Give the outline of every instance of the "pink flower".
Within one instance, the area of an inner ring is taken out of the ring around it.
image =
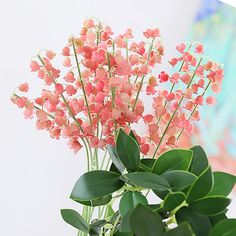
[[[149,144],[145,143],[146,144],[142,144],[140,147],[140,151],[145,155],[147,155],[147,154],[149,150]]]
[[[197,44],[197,46],[195,48],[195,52],[199,54],[203,54],[204,53],[204,49],[202,44]]]
[[[20,84],[18,87],[18,89],[22,92],[28,92],[29,88],[29,87],[28,83],[22,83],[24,84]]]
[[[206,99],[206,103],[209,105],[214,105],[216,103],[216,99],[212,96],[208,96]]]
[[[167,82],[169,78],[169,75],[163,71],[158,75],[158,77],[160,81],[160,83]]]
[[[77,90],[75,89],[73,85],[67,85],[65,90],[68,95],[71,96],[75,94],[76,94]]]
[[[145,155],[153,155],[158,145],[157,155],[164,151],[179,145],[177,141],[178,134],[183,131],[188,134],[193,130],[194,122],[200,120],[200,115],[197,109],[199,105],[203,105],[205,92],[208,87],[215,93],[220,91],[223,78],[223,71],[219,64],[212,61],[197,66],[199,60],[197,54],[204,52],[202,45],[198,44],[195,48],[186,48],[186,44],[182,43],[176,47],[181,54],[171,58],[168,62],[175,68],[178,63],[182,66],[170,75],[161,69],[158,64],[163,63],[164,48],[161,41],[159,29],[146,29],[143,36],[150,40],[135,41],[133,38],[132,29],[127,29],[124,34],[114,37],[111,27],[96,22],[92,19],[86,19],[78,36],[70,37],[66,46],[62,48],[63,62],[60,69],[56,66],[52,59],[56,57],[55,53],[50,50],[42,51],[40,57],[32,61],[30,65],[31,69],[45,86],[39,96],[31,99],[17,95],[12,96],[11,101],[22,110],[26,119],[35,117],[36,128],[48,132],[51,137],[57,139],[61,137],[67,139],[69,147],[76,153],[82,148],[81,142],[84,138],[90,147],[95,148],[105,149],[107,144],[115,145],[115,129],[122,128],[129,134],[131,127],[146,126],[147,134],[141,134],[135,131],[135,136],[140,144],[140,150]],[[20,92],[27,92],[29,87],[27,83],[18,86]],[[206,99],[206,104],[210,105],[215,102],[215,98],[209,95]],[[147,96],[152,103],[147,109],[143,101]],[[155,77],[156,69],[161,72]],[[79,68],[77,66],[76,60],[78,58]],[[98,38],[98,29],[100,33]]]
[[[129,28],[125,31],[124,36],[125,38],[129,39],[133,38],[132,31],[133,30]]]
[[[62,51],[62,55],[65,56],[70,56],[70,48],[68,47],[64,47]]]
[[[82,146],[79,141],[75,138],[71,138],[69,141],[68,145],[70,149],[72,149],[75,155],[82,147]]]
[[[61,84],[56,84],[55,87],[55,89],[58,94],[62,94],[64,91],[63,85]]]
[[[196,97],[195,102],[196,104],[201,105],[203,104],[203,97],[200,95]]]
[[[215,83],[214,85],[213,83],[211,87],[213,92],[215,93],[219,93],[221,90],[221,86]]]
[[[172,58],[169,62],[173,67],[178,63],[178,59],[176,58]]]
[[[46,53],[47,58],[50,60],[52,60],[56,55],[53,51],[49,50],[47,50]]]
[[[63,66],[66,67],[71,67],[72,65],[71,66],[71,61],[70,57],[66,57],[63,63]]]
[[[203,80],[205,79],[199,79],[198,83],[197,84],[200,88],[204,88],[205,81]]]
[[[32,73],[33,72],[38,71],[40,68],[37,62],[36,61],[32,61],[30,65]]]
[[[155,28],[157,29],[147,29],[147,30],[143,32],[143,35],[147,38],[159,37],[160,36],[160,32],[159,29]]]
[[[186,44],[184,43],[182,43],[178,45],[177,44],[176,48],[180,53],[184,53],[185,47],[186,49]]]
[[[67,73],[64,77],[64,80],[69,83],[73,83],[75,80],[74,73],[70,71],[68,72]]]

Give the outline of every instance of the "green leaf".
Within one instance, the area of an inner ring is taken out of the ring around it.
[[[132,183],[137,186],[149,189],[154,189],[167,190],[170,188],[169,184],[164,178],[152,173],[144,172],[136,172],[134,173],[129,173],[124,175],[125,179],[126,178]]]
[[[89,235],[92,236],[99,236],[100,232],[101,232],[101,228],[108,222],[105,220],[96,220],[90,224],[89,229]]]
[[[118,157],[116,151],[115,147],[111,146],[113,145],[107,144],[107,146],[106,147],[112,161],[112,162],[122,175],[123,171],[124,173],[125,168],[124,166]]]
[[[167,211],[159,204],[149,204],[148,207],[155,212],[156,212],[164,219],[169,217],[168,215],[168,211]]]
[[[174,210],[175,208],[179,206],[184,202],[185,198],[185,194],[181,192],[172,192],[170,193],[165,197],[163,206],[165,210],[170,211]]]
[[[132,137],[126,134],[123,130],[124,129],[119,129],[119,130],[116,143],[116,151],[120,160],[127,169],[128,170],[133,172],[138,170],[140,162],[140,152],[138,144]]]
[[[169,182],[172,191],[184,191],[189,187],[191,187],[192,183],[196,180],[196,176],[191,173],[185,171],[179,170],[172,170],[174,171],[169,171],[162,174],[161,177],[163,177]],[[168,191],[159,190],[155,190],[153,191],[159,198],[164,199],[168,193]]]
[[[120,228],[120,231],[123,232],[132,232],[131,228],[130,227],[130,217],[132,213],[132,210],[128,212],[122,217]]]
[[[223,236],[235,236],[236,234],[236,229],[232,229],[234,230],[231,230],[225,233]]]
[[[119,205],[119,209],[121,216],[123,216],[136,207],[139,203],[145,205],[149,204],[148,203],[147,199],[139,192],[135,192],[129,191],[125,193],[121,199]]]
[[[94,206],[92,207],[98,206],[105,205],[111,201],[112,197],[112,195],[106,195],[106,196],[99,198],[88,201],[84,201],[77,199],[72,199],[75,201],[81,204],[88,206]]]
[[[189,167],[192,159],[192,152],[191,150],[183,149],[172,149],[174,150],[170,150],[162,154],[156,159],[155,164],[153,167],[153,172],[159,175],[167,171],[176,170],[188,170]]]
[[[64,221],[77,229],[82,231],[88,233],[89,229],[89,225],[88,224],[79,213],[71,209],[62,209],[61,212],[62,217],[64,220]]]
[[[115,213],[111,205],[109,205],[111,204],[107,205],[106,210],[105,216],[107,217],[104,217],[108,220],[112,219],[111,218]]]
[[[101,228],[102,227],[108,222],[105,220],[96,220],[94,221],[90,224],[90,228],[97,227]]]
[[[171,187],[172,191],[179,191],[184,189],[193,184],[193,183],[196,179],[196,176],[191,173],[185,171],[179,170],[172,170],[174,171],[169,171],[162,174],[161,176],[165,178],[169,183]]]
[[[113,215],[110,220],[109,222],[114,225],[114,224],[118,217],[120,217],[120,214],[118,209]]]
[[[227,236],[225,235],[229,236],[231,234],[228,234],[226,233],[235,232],[236,228],[236,219],[226,219],[221,221],[213,227],[209,235],[207,236]],[[234,236],[234,234],[233,234],[230,236]]]
[[[214,183],[213,188],[210,193],[209,195],[219,195],[228,196],[228,195],[232,190],[235,185],[236,181],[236,176],[227,173],[221,172],[213,172],[214,179]]]
[[[186,222],[179,225],[179,226],[173,229],[168,230],[164,235],[165,236],[193,236],[195,235],[192,230],[191,226]]]
[[[141,159],[140,161],[140,165],[138,171],[143,172],[143,171],[152,172],[152,169],[155,162],[155,159],[145,158],[146,159]]]
[[[162,223],[162,218],[156,213],[146,206],[139,204],[132,212],[131,216],[130,217],[130,226],[131,228],[133,233],[137,236],[162,236],[165,231],[165,226],[163,222]]]
[[[76,201],[88,201],[103,197],[116,191],[120,189],[124,184],[124,182],[119,179],[119,175],[113,172],[101,170],[97,170],[95,171],[87,172],[81,176],[75,185],[70,197],[72,199]]]
[[[191,148],[191,149],[193,152],[193,156],[191,164],[189,170],[189,172],[191,172],[197,176],[199,176],[208,166],[208,161],[207,156],[205,152],[201,146],[198,145]]]
[[[133,233],[127,232],[122,232],[116,231],[114,235],[115,236],[133,236]]]
[[[209,165],[208,167],[195,181],[189,190],[187,197],[187,202],[192,202],[205,196],[211,191],[213,184],[213,177],[212,173],[211,168]]]
[[[145,159],[141,159],[140,162],[147,167],[151,169],[152,169],[155,162],[155,159],[147,158],[143,158]]]
[[[191,211],[191,209],[186,207],[183,207],[179,210],[178,210],[175,216],[178,224],[185,222],[188,222],[190,225],[193,231],[196,235],[197,236],[207,236],[211,229],[211,225],[210,221],[207,216],[202,216],[198,215]]]
[[[221,196],[208,196],[206,197],[195,201],[189,205],[193,212],[197,213],[195,214],[210,216],[218,214],[224,211],[226,207],[230,204],[231,200],[228,198]]]
[[[156,188],[155,190],[151,190],[161,199],[164,200],[164,199],[168,193],[169,193],[171,189],[167,190],[168,189],[163,190],[162,188],[161,190],[159,189],[157,190]]]
[[[212,227],[213,226],[220,222],[222,220],[227,219],[227,217],[225,213],[226,212],[218,214],[217,215],[211,216],[209,218],[211,222]]]
[[[129,134],[130,138],[131,136],[138,144],[138,141],[133,131],[131,130]]]
[[[111,165],[109,169],[109,171],[116,173],[120,175],[121,173],[114,164],[115,163],[111,163]]]

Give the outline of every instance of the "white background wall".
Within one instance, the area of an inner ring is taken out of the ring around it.
[[[78,0],[56,1],[42,0],[38,1],[32,0],[0,0],[0,139],[0,235],[9,236],[62,236],[76,235],[76,232],[62,221],[59,212],[60,208],[79,207],[68,199],[71,190],[79,175],[84,171],[85,163],[85,158],[82,152],[75,157],[63,142],[57,142],[49,138],[47,134],[35,130],[33,121],[25,121],[20,111],[9,102],[9,97],[17,85],[27,80],[34,80],[29,68],[30,57],[43,48],[48,48],[59,52],[63,47],[69,35],[78,33],[82,22],[85,17],[94,16],[113,27],[115,32],[122,32],[128,27],[134,28],[135,33],[140,35],[143,30],[148,27],[160,27],[168,54],[173,54],[175,44],[184,40],[193,19],[194,14],[199,4],[199,0],[167,0],[163,1],[159,0],[119,0],[115,1],[107,0]],[[231,215],[236,216],[235,212],[232,207]]]

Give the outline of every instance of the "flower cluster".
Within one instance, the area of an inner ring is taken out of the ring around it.
[[[145,41],[135,42],[131,28],[127,29],[124,34],[114,36],[111,28],[101,23],[97,23],[92,19],[87,19],[84,23],[78,37],[72,35],[61,52],[62,64],[60,70],[52,63],[56,54],[49,50],[41,51],[36,58],[32,60],[30,65],[31,69],[45,85],[39,96],[33,99],[15,93],[10,100],[23,110],[25,118],[36,117],[36,128],[42,130],[47,130],[52,138],[58,139],[62,137],[68,139],[68,143],[75,153],[83,146],[89,145],[91,147],[103,149],[107,144],[114,144],[116,137],[116,130],[122,126],[128,133],[134,124],[144,124],[147,130],[146,135],[140,135],[135,131],[136,137],[141,147],[141,152],[146,155],[155,155],[167,149],[178,146],[178,140],[184,131],[191,132],[194,126],[193,122],[200,119],[198,108],[205,104],[214,104],[215,100],[214,96],[203,97],[209,87],[216,93],[220,91],[223,75],[223,71],[220,65],[203,57],[204,50],[202,45],[198,43],[192,45],[183,43],[177,46],[178,56],[169,60],[170,67],[174,67],[174,73],[168,73],[159,69],[163,59],[164,48],[161,42],[159,29],[148,29],[143,33]],[[144,96],[151,96],[153,109],[152,113],[146,112],[143,100]],[[26,83],[19,86],[18,90],[23,93],[27,93],[30,86]]]

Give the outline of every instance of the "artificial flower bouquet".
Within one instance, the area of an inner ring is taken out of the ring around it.
[[[114,36],[111,28],[105,24],[97,23],[92,19],[87,19],[78,36],[71,36],[58,58],[51,50],[43,50],[32,60],[30,66],[32,71],[45,85],[38,97],[30,99],[23,95],[29,91],[28,83],[21,84],[11,98],[12,102],[23,110],[25,118],[35,117],[37,129],[47,131],[53,139],[65,138],[75,154],[83,148],[86,154],[81,160],[87,162],[87,171],[77,181],[71,193],[70,198],[84,207],[81,213],[71,209],[62,209],[61,214],[64,221],[75,228],[80,236],[87,235],[96,236],[194,236],[236,236],[236,219],[228,219],[226,213],[231,200],[227,197],[236,183],[236,177],[226,173],[212,171],[205,152],[200,145],[187,149],[181,149],[183,142],[182,137],[189,139],[195,124],[200,118],[199,108],[205,105],[213,105],[217,99],[211,94],[220,92],[223,78],[223,70],[221,65],[205,57],[203,45],[199,43],[182,43],[176,47],[177,51],[176,56],[170,59],[166,66],[170,65],[172,73],[167,73],[163,69],[164,48],[161,41],[159,29],[148,29],[143,33],[144,41],[136,42],[131,29],[127,29],[124,34]],[[59,70],[54,64],[55,58],[62,66]]]

